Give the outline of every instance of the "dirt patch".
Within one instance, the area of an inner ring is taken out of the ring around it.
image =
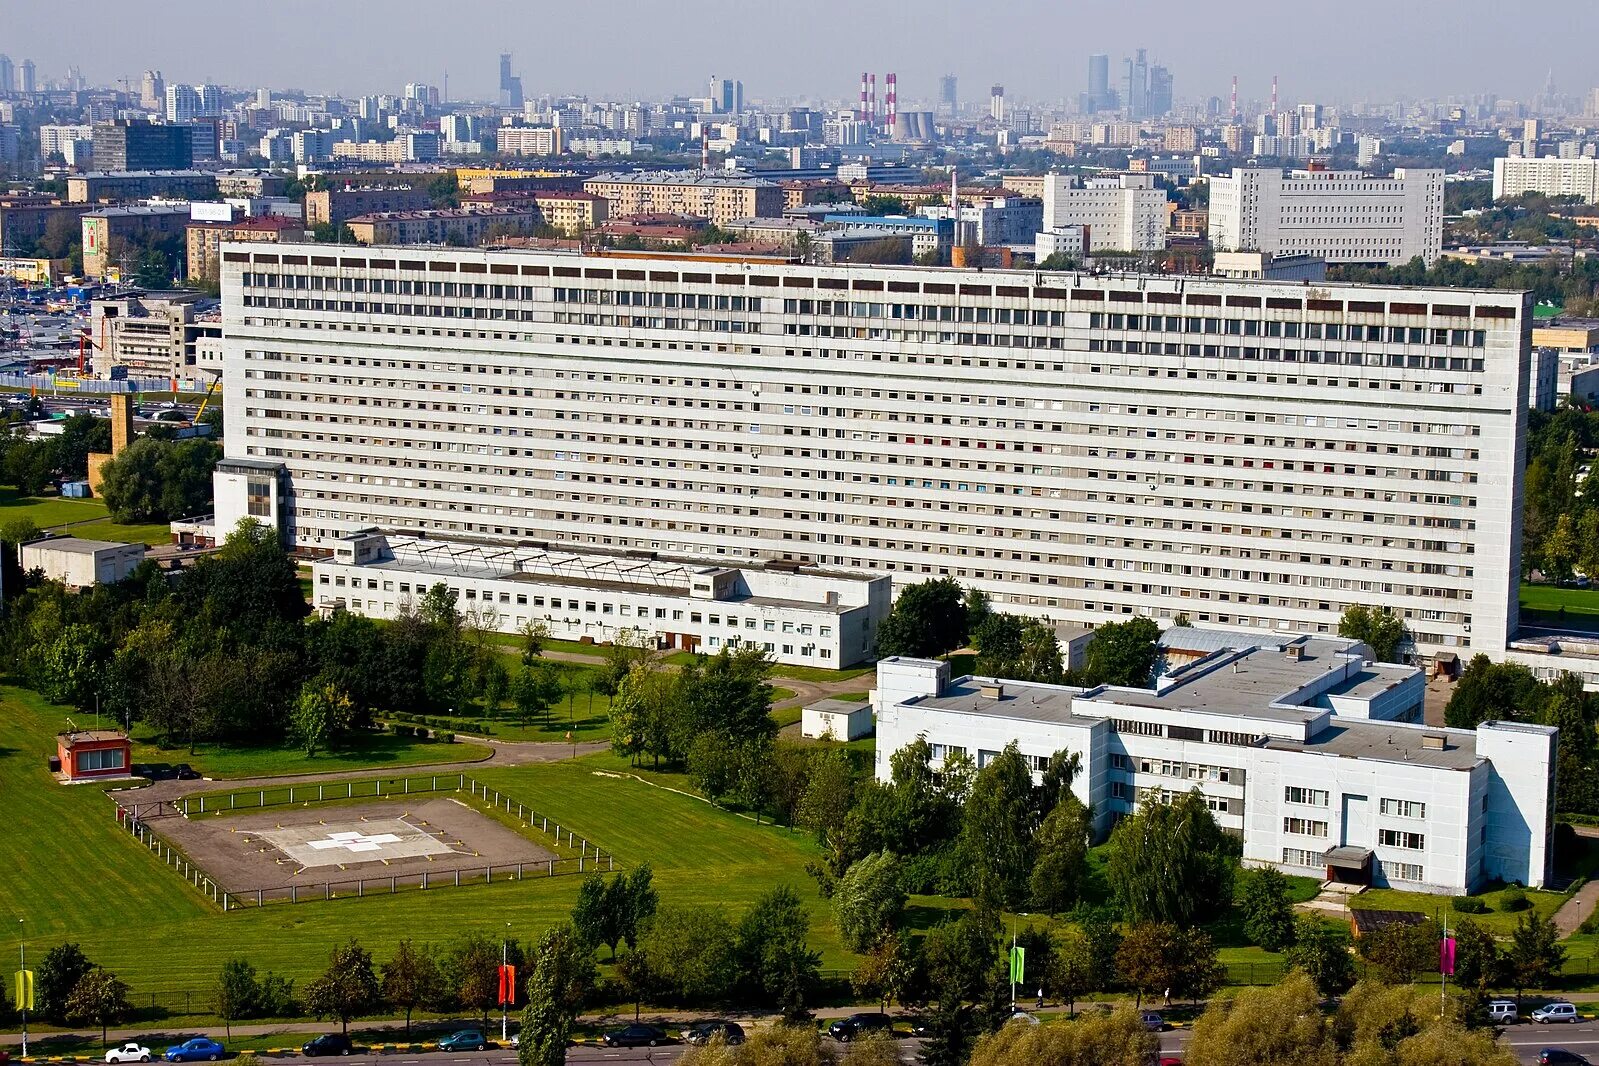
[[[533,840],[457,800],[437,798],[419,801],[403,799],[323,806],[286,807],[250,815],[191,819],[163,818],[155,828],[229,893],[242,894],[260,890],[280,894],[295,888],[316,894],[378,890],[392,882],[403,887],[439,886],[464,881],[543,875],[556,855]],[[370,888],[355,888],[357,881],[369,882]]]

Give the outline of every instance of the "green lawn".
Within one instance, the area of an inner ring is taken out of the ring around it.
[[[169,543],[171,539],[170,525],[166,523],[126,524],[106,519],[73,527],[70,531],[72,536],[125,543],[143,543],[151,546]]]
[[[1461,915],[1450,908],[1450,897],[1391,889],[1371,888],[1352,898],[1349,905],[1354,909],[1368,909],[1418,912],[1440,918],[1447,917],[1451,923],[1465,916],[1500,936],[1508,936],[1523,913],[1501,911],[1499,907],[1502,890],[1483,893],[1481,897],[1490,907],[1485,914]],[[1526,894],[1534,913],[1541,917],[1552,915],[1566,898],[1562,893],[1527,890]]]
[[[41,529],[68,523],[107,518],[108,511],[103,501],[96,499],[71,499],[54,496],[40,497],[23,496],[15,488],[0,485],[0,525],[21,519],[30,521]]]
[[[156,743],[158,738],[142,727],[135,727],[133,757],[135,763],[188,763],[207,778],[236,778],[321,773],[370,768],[385,770],[403,767],[443,763],[468,763],[486,758],[490,750],[482,745],[463,741],[449,744],[405,738],[386,733],[359,734],[331,751],[308,757],[302,751],[291,747],[235,747],[204,741],[193,755],[186,744],[163,748]]]
[[[771,669],[771,677],[821,683],[851,679],[876,672],[875,663],[839,670],[799,665],[775,664]],[[660,657],[662,662],[678,666],[687,665],[704,654],[687,651],[676,651]]]
[[[1523,622],[1562,628],[1599,631],[1599,589],[1566,588],[1552,585],[1536,585],[1523,583],[1520,587],[1520,608]]]
[[[0,957],[15,956],[19,931],[33,952],[73,939],[95,961],[118,973],[138,995],[208,988],[223,957],[248,956],[260,970],[272,969],[304,982],[321,969],[331,945],[354,934],[382,960],[403,936],[440,943],[469,930],[500,937],[508,927],[525,942],[568,915],[579,886],[577,877],[220,913],[114,825],[110,803],[95,786],[56,786],[44,763],[66,713],[27,691],[0,687],[0,795],[5,796],[7,861],[0,865],[0,896],[23,923],[0,923]],[[566,763],[470,769],[475,777],[612,850],[623,864],[652,862],[663,902],[726,906],[735,916],[763,891],[779,884],[792,884],[813,914],[813,940],[827,968],[849,965],[824,902],[803,869],[816,850],[807,836],[751,820],[629,777],[625,761],[604,755]],[[204,756],[172,760],[205,765]]]

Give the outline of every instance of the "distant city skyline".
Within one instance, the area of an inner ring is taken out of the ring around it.
[[[1074,100],[1086,87],[1087,56],[1107,53],[1114,69],[1139,47],[1173,71],[1180,101],[1227,95],[1237,72],[1242,100],[1266,98],[1273,74],[1280,75],[1283,99],[1382,103],[1401,98],[1485,93],[1528,100],[1540,91],[1551,68],[1559,91],[1580,96],[1599,81],[1586,51],[1599,20],[1593,0],[1549,0],[1536,10],[1539,23],[1565,29],[1521,50],[1531,13],[1493,0],[1349,0],[1330,16],[1297,12],[1267,0],[1221,0],[1207,8],[1176,0],[1142,0],[1074,9],[1042,0],[1014,0],[1001,11],[972,0],[854,4],[816,0],[799,13],[745,0],[681,0],[674,4],[623,3],[606,11],[611,32],[584,6],[539,7],[489,0],[458,13],[414,0],[347,6],[280,0],[265,13],[231,15],[199,0],[162,0],[159,19],[137,7],[90,0],[77,10],[73,23],[88,32],[64,32],[58,10],[0,0],[7,9],[0,33],[0,53],[36,62],[40,83],[61,79],[75,65],[91,84],[137,83],[141,70],[159,67],[171,81],[302,90],[313,93],[398,93],[407,81],[448,82],[452,99],[499,100],[499,53],[509,51],[526,95],[572,93],[623,99],[702,94],[709,72],[742,79],[751,99],[799,98],[848,100],[862,70],[899,73],[901,100],[933,104],[942,74],[955,73],[966,86],[1003,81],[1013,99]],[[791,45],[770,47],[775,35],[787,35]]]

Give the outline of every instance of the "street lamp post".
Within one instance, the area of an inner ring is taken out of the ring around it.
[[[28,1059],[28,1034],[27,1021],[28,983],[25,976],[26,969],[25,943],[20,938],[19,928],[19,947],[20,970],[19,974],[18,1003],[21,1013],[22,1034],[21,1045],[21,1059]],[[25,919],[18,917],[19,927],[24,924]]]
[[[508,945],[510,924],[509,920],[506,924],[507,932],[502,939],[502,994],[501,998],[502,1010],[502,1024],[501,1045],[505,1044],[508,1038],[508,1006],[512,990],[511,983],[504,980],[505,968],[508,964]]]

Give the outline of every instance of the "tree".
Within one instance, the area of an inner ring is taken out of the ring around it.
[[[653,885],[653,876],[650,864],[644,863],[623,874],[617,874],[609,889],[614,898],[611,907],[616,922],[612,932],[631,949],[637,945],[640,932],[657,911],[659,896]],[[613,958],[615,946],[612,942]]]
[[[462,1007],[478,1013],[486,1029],[489,1011],[500,1003],[498,974],[502,961],[519,966],[523,961],[523,951],[514,938],[503,943],[478,933],[469,933],[454,941],[442,960],[441,967],[445,984]]]
[[[1505,958],[1493,936],[1484,926],[1468,918],[1461,918],[1453,932],[1455,943],[1455,965],[1452,980],[1457,987],[1485,993],[1502,984],[1505,972]]]
[[[1034,827],[1032,798],[1033,784],[1031,772],[1014,741],[978,772],[964,808],[956,852],[971,882],[974,898],[994,905],[1015,906],[1025,901],[1032,862],[1031,844]]]
[[[1295,916],[1288,892],[1289,884],[1286,876],[1275,866],[1262,866],[1245,870],[1238,879],[1236,900],[1243,919],[1243,930],[1252,942],[1268,951],[1280,952],[1293,943],[1295,932]]]
[[[961,647],[967,639],[968,613],[961,585],[952,578],[938,578],[908,585],[900,593],[887,617],[879,624],[876,645],[877,657],[901,656],[916,657],[933,657]]]
[[[524,669],[532,666],[539,659],[550,638],[548,625],[541,620],[529,619],[519,626],[518,633],[522,641],[521,654],[521,663]]]
[[[1061,930],[1056,938],[1050,966],[1044,976],[1045,986],[1067,1004],[1069,1013],[1075,1014],[1075,1000],[1097,988],[1093,945],[1087,933],[1081,927],[1069,926]]]
[[[1389,922],[1363,934],[1357,941],[1357,950],[1376,970],[1381,979],[1391,984],[1407,984],[1416,973],[1428,968],[1436,968],[1441,931],[1436,922],[1429,919],[1418,923]]]
[[[1376,660],[1382,662],[1397,662],[1400,647],[1408,637],[1407,629],[1401,616],[1387,609],[1356,604],[1347,607],[1340,619],[1338,634],[1342,637],[1361,641],[1370,648]]]
[[[71,623],[64,626],[51,642],[42,649],[38,662],[42,692],[52,702],[66,704],[84,710],[94,708],[105,672],[107,653],[98,628],[80,623]]]
[[[1570,511],[1559,515],[1543,544],[1542,553],[1543,568],[1547,577],[1557,583],[1563,583],[1571,578],[1581,550],[1577,542],[1575,525]]]
[[[807,947],[809,916],[793,889],[785,885],[773,889],[758,899],[741,920],[735,932],[735,947],[744,998],[754,1003],[779,1007],[787,1021],[796,1021],[806,1017],[806,1006],[819,980],[820,954]]]
[[[820,844],[826,845],[830,839],[842,830],[854,801],[856,774],[848,753],[841,747],[820,749],[811,756],[805,786],[798,805],[797,818],[799,824],[810,830]]]
[[[212,473],[222,454],[220,446],[208,438],[174,440],[145,436],[135,440],[102,467],[100,492],[114,518],[122,522],[152,522],[183,518],[203,511],[210,505]]]
[[[1160,1038],[1146,1028],[1136,1011],[1124,1007],[1111,1013],[1082,1018],[1069,1025],[1004,1025],[977,1041],[970,1058],[970,1066],[1145,1066],[1158,1058]]]
[[[511,698],[520,724],[531,725],[537,717],[559,702],[564,692],[559,666],[549,661],[538,659],[520,669],[511,683]]]
[[[382,995],[378,979],[373,969],[371,955],[353,939],[348,944],[337,947],[332,952],[329,966],[322,974],[307,984],[304,995],[306,1006],[317,1018],[334,1017],[341,1022],[341,1031],[347,1033],[349,1021],[373,1012],[382,1005]]]
[[[603,875],[595,873],[587,877],[580,886],[571,916],[571,924],[574,930],[590,947],[590,951],[602,944],[611,943],[613,958],[616,938],[609,935],[609,929],[612,924],[610,910],[611,899]]]
[[[641,930],[637,948],[647,956],[658,993],[666,1003],[679,1005],[718,1004],[728,1000],[738,979],[739,967],[732,926],[719,908],[663,906]]]
[[[1320,993],[1314,981],[1305,973],[1292,970],[1278,985],[1241,990],[1230,1002],[1214,1000],[1197,1021],[1183,1061],[1191,1066],[1276,1066],[1280,1063],[1295,1063],[1310,1066],[1335,1066],[1339,1059],[1335,1037],[1320,1007]]]
[[[1202,922],[1226,907],[1232,899],[1232,878],[1239,845],[1219,827],[1197,788],[1166,804],[1151,796],[1135,813],[1121,822],[1111,836],[1107,877],[1126,915],[1133,921],[1164,921],[1186,926]]]
[[[1142,688],[1149,685],[1158,654],[1159,626],[1148,618],[1138,618],[1122,623],[1106,623],[1097,627],[1087,649],[1084,673],[1086,683]]]
[[[353,717],[353,706],[348,696],[332,684],[315,685],[308,682],[302,687],[293,711],[292,732],[308,757],[327,747],[347,730]]]
[[[224,962],[212,990],[211,1004],[214,1013],[224,1021],[229,1039],[231,1039],[231,1021],[253,1016],[257,1009],[260,996],[260,988],[253,965],[243,958],[235,958]]]
[[[594,986],[595,972],[591,946],[567,924],[546,931],[536,949],[532,972],[526,984],[526,1004],[522,1017],[519,1057],[521,1066],[559,1066],[566,1061],[566,1048],[573,1024]]]
[[[75,943],[66,943],[49,949],[35,969],[35,1002],[39,1016],[55,1025],[67,1023],[68,999],[81,980],[95,968]]]
[[[66,1004],[66,1018],[70,1023],[96,1025],[102,1029],[102,1043],[106,1042],[108,1027],[130,1017],[133,1010],[127,985],[108,970],[97,967],[81,977],[68,997]]]
[[[1289,964],[1307,974],[1313,981],[1322,996],[1330,997],[1342,994],[1354,983],[1354,966],[1346,941],[1340,931],[1318,918],[1302,915],[1296,920],[1294,940],[1286,953]]]
[[[1088,852],[1093,833],[1092,811],[1068,791],[1043,820],[1033,840],[1034,863],[1029,880],[1029,897],[1034,908],[1045,913],[1062,914],[1080,902],[1088,870]]]
[[[406,1033],[410,1032],[412,1015],[415,1009],[438,1002],[443,996],[443,979],[437,960],[429,946],[425,944],[418,946],[408,938],[398,944],[391,959],[382,966],[381,989],[383,999],[391,1006],[405,1011]]]
[[[1175,925],[1163,922],[1145,922],[1133,926],[1124,933],[1117,961],[1117,971],[1119,979],[1135,992],[1137,1003],[1141,1005],[1144,996],[1164,992],[1169,994],[1178,984],[1181,968],[1180,953],[1183,947],[1181,933]]]
[[[1496,663],[1479,653],[1469,660],[1455,686],[1445,710],[1446,724],[1454,728],[1474,729],[1484,720],[1526,721],[1530,719],[1534,709],[1542,707],[1545,701],[1544,686],[1528,667],[1515,663]]]
[[[1510,984],[1516,989],[1518,1004],[1525,988],[1551,988],[1565,959],[1565,949],[1558,944],[1559,934],[1551,917],[1538,917],[1532,910],[1522,914],[1512,932],[1511,943],[1505,958],[1506,976]]]
[[[836,925],[845,944],[852,951],[867,952],[880,941],[891,936],[903,910],[906,900],[899,873],[899,860],[888,851],[880,851],[856,861],[840,879],[832,897]]]

